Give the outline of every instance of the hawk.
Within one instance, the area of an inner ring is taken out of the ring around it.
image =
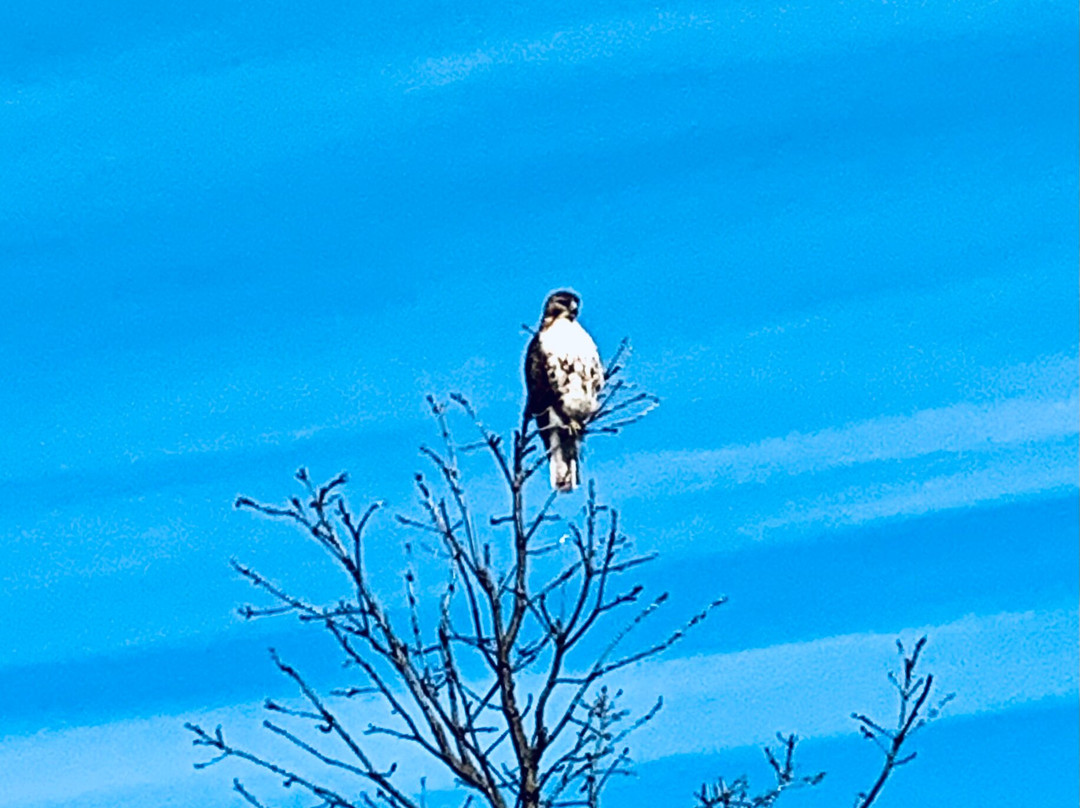
[[[598,398],[604,382],[603,370],[596,344],[577,320],[581,301],[575,293],[564,290],[552,293],[546,300],[540,326],[528,345],[525,364],[525,374],[527,393],[526,418],[534,418],[548,454],[552,488],[561,492],[571,492],[579,483],[579,451],[585,426],[598,409]]]

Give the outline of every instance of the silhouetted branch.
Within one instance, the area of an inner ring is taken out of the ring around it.
[[[906,746],[916,731],[938,716],[942,708],[953,698],[954,694],[946,694],[934,707],[926,708],[934,682],[933,674],[917,675],[917,668],[920,655],[928,640],[924,636],[917,640],[910,653],[906,653],[903,643],[898,639],[896,643],[902,664],[901,678],[891,671],[887,676],[897,693],[898,699],[898,713],[895,728],[890,730],[863,714],[853,712],[851,716],[857,722],[861,736],[872,742],[882,751],[884,758],[882,769],[870,789],[857,795],[855,805],[859,808],[868,808],[876,800],[889,777],[896,768],[915,760],[916,752],[904,753]]]
[[[796,788],[818,785],[825,777],[824,772],[801,776],[797,774],[795,754],[798,738],[795,734],[784,735],[778,732],[776,737],[781,747],[775,751],[770,747],[764,747],[763,751],[767,762],[774,776],[775,782],[770,789],[755,795],[751,794],[748,779],[744,776],[729,782],[720,777],[715,783],[703,785],[697,796],[699,808],[770,808],[786,791]]]

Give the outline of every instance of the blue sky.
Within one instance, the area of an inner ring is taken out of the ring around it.
[[[262,696],[287,691],[264,654],[267,644],[309,656],[314,676],[328,683],[336,670],[290,623],[242,625],[233,612],[250,594],[226,566],[232,556],[300,585],[320,586],[326,571],[301,535],[230,510],[236,494],[283,499],[300,464],[322,479],[349,468],[352,496],[408,510],[418,443],[435,439],[422,396],[461,390],[496,428],[511,430],[521,403],[522,323],[534,323],[546,292],[570,285],[584,298],[582,319],[606,354],[629,335],[634,380],[661,396],[664,405],[635,430],[589,444],[586,465],[642,549],[662,552],[645,583],[673,590],[673,616],[723,591],[732,599],[699,634],[624,683],[637,706],[664,692],[669,705],[637,742],[640,779],[614,787],[612,805],[688,805],[699,780],[722,773],[764,776],[753,748],[779,729],[803,735],[806,767],[832,772],[819,790],[791,796],[792,805],[841,805],[868,782],[875,762],[846,717],[854,709],[886,711],[893,637],[929,633],[928,662],[957,697],[880,805],[1076,804],[1078,652],[1077,8],[1058,2],[735,4],[550,3],[395,4],[391,11],[336,3],[248,3],[235,1],[152,8],[113,3],[15,2],[0,8],[0,477],[0,807],[235,806],[227,768],[196,772],[184,720],[220,721],[250,735]],[[389,570],[402,562],[389,520],[372,542]],[[493,495],[489,475],[476,469],[480,501]]]

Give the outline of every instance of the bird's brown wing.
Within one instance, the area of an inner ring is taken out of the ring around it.
[[[526,408],[529,415],[534,416],[557,404],[557,395],[552,387],[547,364],[547,358],[542,350],[538,333],[532,337],[527,349],[525,361],[525,377],[527,397]]]

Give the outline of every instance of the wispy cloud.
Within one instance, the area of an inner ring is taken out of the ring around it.
[[[539,63],[576,64],[603,58],[627,58],[677,32],[703,31],[709,38],[704,48],[694,49],[696,58],[714,64],[731,58],[792,59],[834,48],[855,45],[872,46],[904,34],[934,39],[1005,23],[1022,26],[1026,19],[1020,4],[990,2],[966,4],[962,10],[943,7],[929,11],[924,4],[900,2],[860,9],[860,26],[850,26],[850,13],[841,7],[769,7],[758,4],[698,5],[660,11],[645,15],[590,20],[530,37],[524,36],[453,53],[419,59],[399,77],[408,89],[439,87],[474,78],[495,69]]]
[[[144,571],[155,561],[167,559],[180,547],[190,544],[190,526],[177,518],[169,518],[152,525],[129,516],[105,516],[98,514],[77,514],[63,520],[55,512],[5,537],[4,552],[5,565],[0,580],[9,592],[22,591],[29,587],[55,586],[59,581],[73,577],[87,579],[127,572]]]
[[[934,477],[916,482],[849,488],[810,502],[790,503],[783,512],[742,528],[742,532],[759,538],[778,529],[803,525],[820,524],[832,526],[855,525],[879,519],[918,516],[938,511],[975,506],[1000,500],[1073,489],[1077,488],[1076,449],[1070,445],[1032,454],[1021,460],[1010,458],[978,470]]]
[[[118,722],[97,726],[75,728],[58,732],[46,731],[24,738],[6,738],[0,750],[3,766],[0,772],[0,806],[14,806],[55,803],[60,804],[88,793],[166,781],[181,782],[190,775],[190,743],[179,731],[181,723],[176,717],[169,716]],[[48,776],[26,776],[34,772],[48,772]]]
[[[461,81],[497,66],[521,65],[535,62],[576,63],[613,55],[620,51],[632,51],[658,37],[680,31],[711,28],[712,20],[709,15],[686,12],[659,11],[649,17],[613,20],[603,23],[583,24],[522,41],[508,41],[470,51],[422,59],[402,76],[401,81],[410,89],[442,86]]]
[[[919,410],[907,415],[886,415],[811,432],[796,432],[751,443],[715,449],[679,450],[640,453],[598,469],[600,477],[618,481],[621,496],[643,497],[742,487],[734,527],[755,537],[782,528],[816,525],[850,525],[883,518],[910,516],[1077,487],[1076,470],[1079,398],[1076,381],[1080,366],[1074,357],[1054,356],[1015,370],[1029,382],[1008,377],[1007,395]],[[994,393],[992,380],[987,392]]]
[[[656,664],[630,674],[638,684],[631,691],[642,695],[640,682],[650,682],[657,694],[663,693],[666,706],[657,722],[640,741],[637,759],[653,759],[679,753],[706,752],[771,741],[777,731],[797,731],[804,737],[831,736],[855,731],[848,717],[856,709],[888,718],[895,706],[885,673],[896,662],[894,641],[899,634],[909,641],[924,634],[929,636],[924,669],[934,673],[942,694],[957,693],[946,714],[951,717],[997,711],[1048,698],[1076,695],[1078,687],[1076,636],[1079,614],[1075,611],[1020,612],[965,617],[947,624],[880,634],[850,634],[729,654],[684,658]]]
[[[636,492],[668,486],[683,490],[697,490],[710,487],[767,481],[772,476],[816,473],[871,462],[909,460],[936,453],[962,454],[991,452],[1010,445],[1048,442],[1078,434],[1077,411],[1080,399],[1075,393],[1067,398],[1052,400],[1016,398],[985,405],[962,403],[944,407],[922,410],[906,416],[883,416],[836,428],[771,438],[753,444],[708,450],[643,453],[619,463],[627,484]]]
[[[887,716],[893,707],[884,673],[895,661],[894,640],[898,633],[909,639],[925,633],[932,638],[924,659],[945,692],[955,691],[958,696],[945,715],[957,716],[1004,710],[1042,699],[1075,695],[1078,687],[1076,636],[1079,616],[1076,610],[968,616],[947,624],[879,634],[850,634],[725,654],[711,655],[644,664],[626,674],[627,692],[634,695],[637,708],[647,707],[651,698],[663,693],[667,707],[639,738],[634,755],[640,762],[679,753],[716,751],[770,740],[776,730],[797,730],[805,737],[830,736],[854,731],[847,716],[854,708]],[[191,764],[198,758],[181,726],[184,720],[198,720],[210,726],[223,723],[234,741],[266,748],[258,726],[261,716],[256,705],[242,705],[197,716],[162,716],[6,739],[0,747],[0,806],[63,804],[90,792],[100,792],[105,805],[110,790],[153,784],[192,787]],[[49,771],[49,778],[11,777],[11,772]],[[434,788],[452,785],[438,776],[428,782]],[[419,763],[414,754],[405,756],[410,767]]]

